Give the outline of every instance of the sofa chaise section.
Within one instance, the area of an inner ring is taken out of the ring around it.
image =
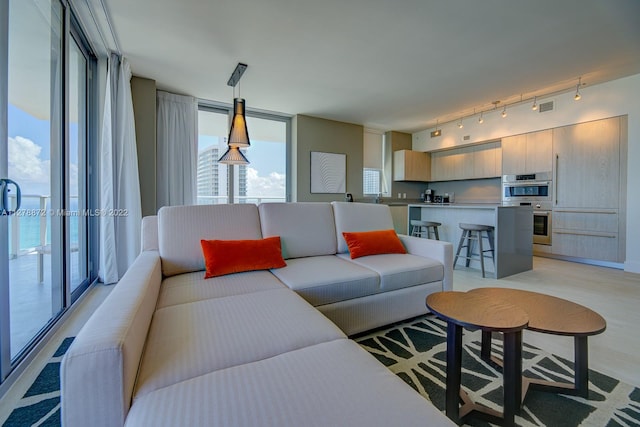
[[[161,308],[156,311],[148,336],[134,395],[134,402],[140,397],[151,391],[214,371],[269,358],[282,353],[323,342],[346,338],[340,330],[300,297],[286,288],[278,289],[200,301]]]
[[[338,426],[387,427],[391,426],[414,427],[449,427],[455,425],[432,405],[355,343],[345,339],[320,344],[281,354],[272,358],[217,371],[155,391],[140,398],[132,408],[126,425],[130,427],[197,426],[235,427],[257,426],[264,427],[302,426],[317,427]]]

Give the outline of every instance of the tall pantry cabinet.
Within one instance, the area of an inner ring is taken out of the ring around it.
[[[623,116],[577,124],[553,129],[554,188],[553,195],[552,254],[616,262],[624,262],[625,247],[624,226],[626,204],[626,195],[623,191],[626,187],[626,141],[627,117]]]

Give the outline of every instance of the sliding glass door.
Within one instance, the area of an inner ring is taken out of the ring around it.
[[[88,74],[89,70],[88,55],[82,44],[74,36],[69,39],[69,78],[69,106],[68,110],[69,118],[68,157],[68,185],[69,191],[67,212],[69,212],[67,225],[69,241],[66,257],[68,267],[71,292],[75,291],[85,283],[88,276],[88,242],[86,237],[88,233],[88,218],[85,214],[88,210],[87,178],[88,160],[87,150],[88,142],[87,110],[88,102]]]
[[[8,28],[1,27],[4,53],[2,60],[6,74],[0,75],[0,83],[7,89],[1,100],[0,177],[5,184],[1,186],[0,247],[0,344],[0,366],[3,380],[15,365],[41,338],[71,302],[73,290],[85,288],[89,281],[87,219],[84,213],[87,207],[88,153],[87,126],[90,72],[93,60],[72,28],[70,12],[60,0],[11,0],[1,3],[1,15],[8,16]]]

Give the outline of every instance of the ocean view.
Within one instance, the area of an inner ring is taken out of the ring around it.
[[[40,202],[38,198],[33,197],[23,197],[21,207],[18,213],[10,217],[9,229],[10,241],[13,239],[12,233],[14,228],[14,222],[18,221],[19,243],[19,250],[24,251],[41,245],[40,236],[41,219],[42,215],[46,215],[46,234],[44,244],[51,244],[51,216],[52,212],[49,208],[44,212],[40,212]],[[70,231],[72,243],[78,241],[78,223],[79,217],[74,216],[70,216]],[[77,210],[77,200],[72,198],[71,205],[72,210]]]

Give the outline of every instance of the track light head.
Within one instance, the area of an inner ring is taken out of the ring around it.
[[[581,84],[581,78],[580,76],[579,81],[576,87],[576,92],[574,96],[574,100],[577,101],[581,99],[581,95],[579,91]]]

